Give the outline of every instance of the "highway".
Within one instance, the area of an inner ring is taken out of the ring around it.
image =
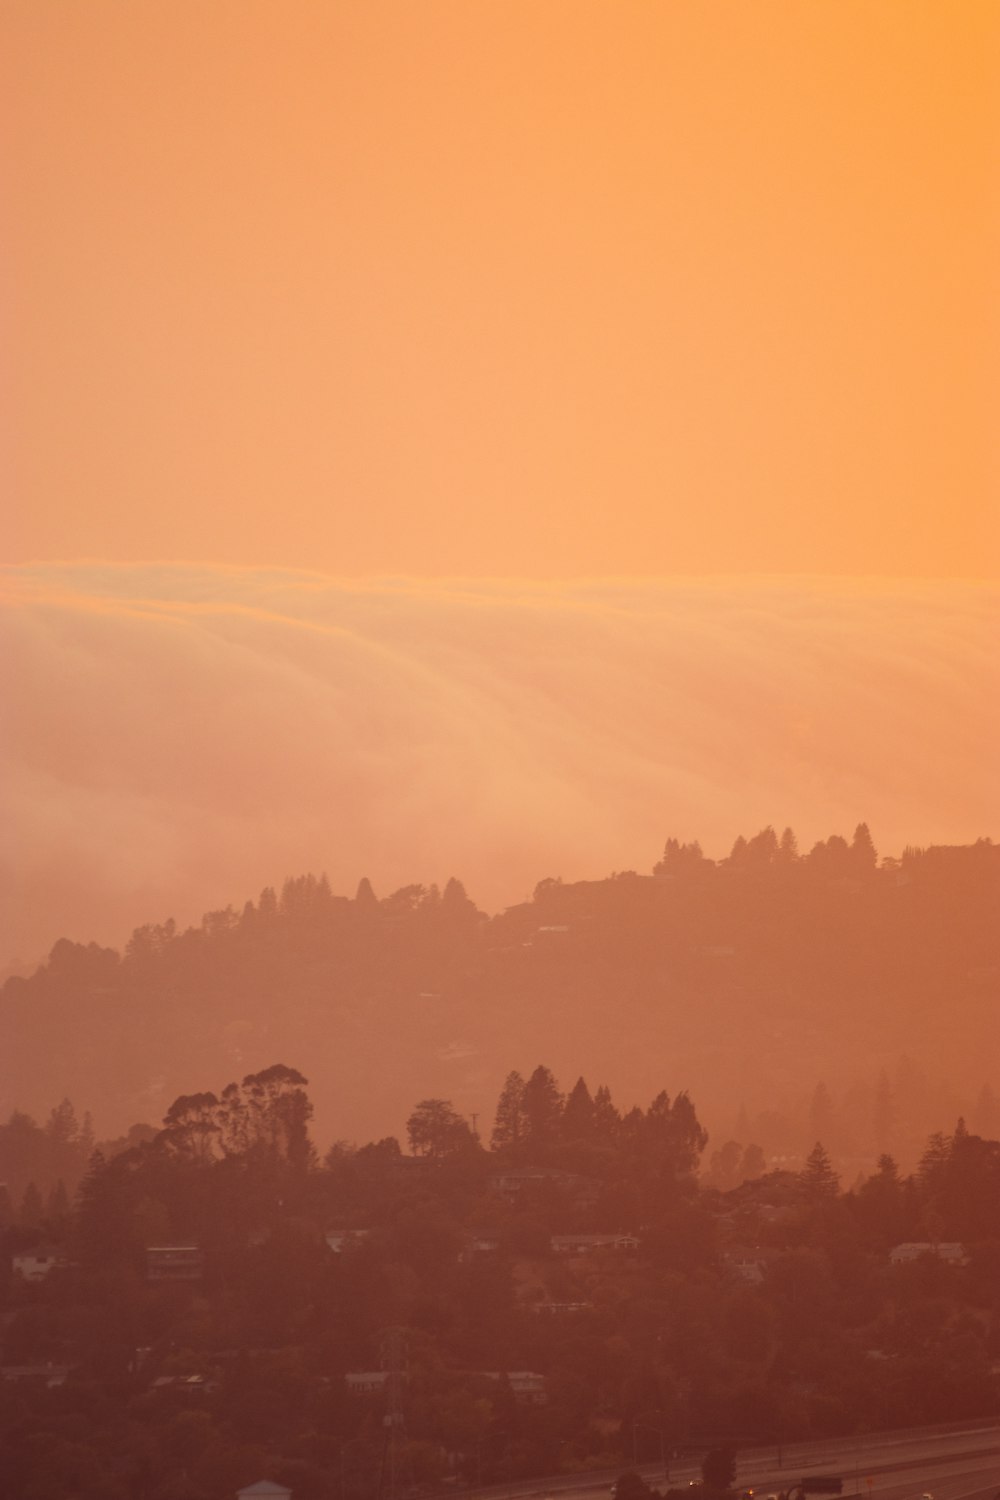
[[[735,1493],[753,1489],[762,1500],[815,1475],[839,1475],[843,1480],[843,1497],[878,1500],[919,1500],[928,1493],[936,1500],[1000,1500],[1000,1423],[984,1421],[967,1425],[916,1429],[738,1451]],[[551,1476],[545,1479],[478,1488],[464,1492],[463,1500],[528,1500],[528,1496],[554,1500],[595,1500],[606,1494],[620,1470],[601,1474]],[[700,1479],[700,1458],[688,1456],[670,1461],[669,1485],[680,1488]],[[663,1465],[645,1462],[636,1467],[650,1485],[666,1489]]]

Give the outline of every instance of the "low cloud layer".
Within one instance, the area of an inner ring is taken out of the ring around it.
[[[350,893],[364,873],[383,894],[405,883],[461,877],[478,904],[490,910],[524,898],[542,876],[589,877],[624,868],[649,869],[671,833],[723,855],[737,833],[792,823],[803,845],[867,819],[883,852],[898,852],[905,843],[962,842],[999,831],[1000,796],[993,758],[1000,728],[995,587],[958,584],[832,583],[828,580],[562,584],[350,582],[309,574],[176,566],[45,566],[5,570],[2,655],[7,711],[0,756],[4,805],[0,958],[38,959],[58,936],[121,943],[135,924],[174,915],[181,924],[305,870],[327,871],[334,889]]]

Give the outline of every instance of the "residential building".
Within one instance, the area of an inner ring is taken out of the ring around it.
[[[580,1233],[553,1235],[550,1242],[553,1251],[558,1254],[585,1254],[600,1250],[627,1251],[639,1249],[639,1241],[637,1237],[626,1234]]]
[[[196,1281],[202,1278],[204,1266],[204,1256],[199,1246],[183,1245],[152,1246],[146,1248],[146,1276],[149,1281]]]
[[[892,1264],[901,1264],[913,1262],[926,1254],[952,1264],[964,1265],[967,1260],[964,1246],[956,1242],[904,1242],[894,1247],[890,1252],[889,1259]]]

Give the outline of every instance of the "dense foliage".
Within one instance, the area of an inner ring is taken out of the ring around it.
[[[903,1178],[889,1155],[857,1189],[844,1194],[825,1148],[817,1142],[801,1171],[753,1172],[729,1191],[698,1186],[696,1171],[707,1140],[690,1099],[660,1091],[645,1108],[619,1109],[607,1088],[562,1090],[548,1068],[508,1076],[496,1106],[490,1149],[447,1099],[422,1098],[408,1120],[409,1153],[391,1136],[364,1146],[335,1145],[320,1162],[309,1139],[311,1107],[303,1075],[279,1064],[220,1090],[179,1097],[152,1139],[122,1140],[93,1153],[76,1197],[8,1206],[3,1240],[0,1492],[29,1500],[216,1500],[265,1475],[294,1488],[296,1500],[361,1500],[378,1492],[389,1448],[401,1488],[433,1492],[449,1478],[476,1483],[565,1469],[619,1468],[679,1446],[739,1444],[985,1415],[996,1408],[990,1365],[1000,1354],[1000,1144],[958,1128],[929,1142],[915,1174]],[[197,1258],[192,1280],[158,1279],[157,1259],[173,1247]],[[10,1268],[27,1252],[51,1258],[37,1282]],[[926,1242],[929,1252],[893,1265],[889,1250],[904,1241]],[[962,1246],[951,1263],[938,1254],[951,1241]]]
[[[522,1056],[561,1056],[574,1073],[606,1077],[618,1091],[651,1098],[665,1066],[695,1094],[717,1149],[757,1147],[795,1167],[820,1137],[850,1182],[886,1151],[911,1168],[927,1135],[963,1114],[979,1134],[1000,1135],[994,1056],[1000,981],[1000,848],[984,839],[969,847],[913,849],[880,861],[863,823],[849,840],[835,835],[801,854],[791,830],[738,839],[727,860],[707,860],[698,846],[669,840],[653,872],[572,883],[543,879],[530,899],[490,919],[478,912],[457,880],[442,889],[410,885],[379,901],[365,880],[353,899],[333,894],[324,878],[300,877],[238,909],[208,913],[199,927],[181,931],[171,921],[138,929],[122,952],[61,940],[36,975],[9,980],[0,995],[0,1050],[16,1089],[8,1103],[38,1114],[64,1096],[91,1103],[98,1132],[122,1132],[136,1120],[157,1119],[181,1087],[210,1091],[219,1078],[261,1067],[277,1054],[310,1059],[317,1118],[325,1135],[403,1134],[401,1103],[426,1094],[454,1099],[463,1113],[487,1112],[501,1080]],[[732,1185],[732,1151],[718,1165],[718,1186]],[[63,1171],[32,1173],[52,1186]]]

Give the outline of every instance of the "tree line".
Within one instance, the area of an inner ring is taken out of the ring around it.
[[[823,1143],[817,1142],[799,1171],[769,1170],[727,1189],[698,1183],[697,1169],[708,1145],[694,1105],[682,1091],[627,1108],[580,1080],[565,1092],[547,1066],[509,1075],[481,1134],[445,1099],[424,1098],[411,1111],[405,1144],[391,1136],[318,1154],[310,1138],[311,1103],[305,1075],[278,1063],[215,1092],[181,1095],[152,1136],[93,1153],[75,1200],[44,1205],[40,1222],[8,1225],[1,1233],[7,1257],[33,1248],[56,1262],[39,1283],[0,1272],[0,1364],[15,1376],[0,1382],[0,1489],[28,1500],[213,1500],[265,1475],[294,1489],[296,1500],[359,1500],[377,1494],[386,1459],[386,1350],[401,1364],[393,1459],[402,1482],[425,1492],[547,1473],[613,1469],[658,1456],[659,1445],[718,1447],[733,1438],[763,1442],[988,1415],[996,1403],[990,1363],[1000,1357],[1000,1144],[958,1126],[929,1140],[909,1176],[886,1154],[866,1180],[845,1192]],[[149,1279],[149,1246],[193,1245],[201,1258],[193,1282]],[[912,1263],[892,1265],[889,1250],[905,1240],[927,1247]],[[377,1372],[366,1394],[351,1394],[350,1372]],[[952,1264],[934,1248],[954,1240],[962,1252]],[[517,1394],[524,1371],[538,1400]]]

